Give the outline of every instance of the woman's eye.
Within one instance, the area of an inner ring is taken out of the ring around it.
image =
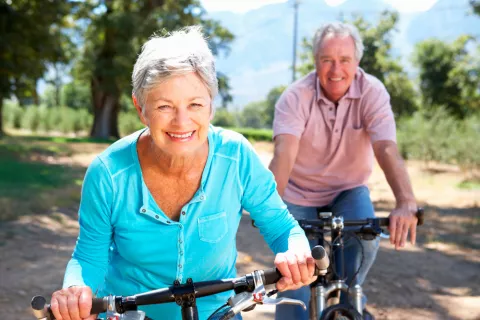
[[[171,107],[168,105],[162,105],[158,107],[158,110],[162,111],[166,111],[170,109]]]
[[[195,103],[191,103],[193,104],[189,105],[193,108],[199,108],[203,107],[203,105]]]

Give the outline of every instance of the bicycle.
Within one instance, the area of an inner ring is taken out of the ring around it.
[[[91,314],[98,314],[106,312],[106,320],[145,320],[149,319],[143,311],[137,309],[137,306],[174,302],[181,307],[182,320],[198,320],[198,312],[195,299],[227,291],[234,290],[235,295],[229,298],[227,302],[211,314],[209,319],[219,316],[222,320],[231,319],[243,311],[250,311],[258,304],[270,304],[274,305],[283,304],[299,305],[306,310],[306,306],[302,301],[286,298],[270,298],[277,290],[266,292],[265,286],[274,284],[282,277],[277,268],[265,270],[257,270],[242,277],[208,281],[194,283],[192,279],[188,278],[186,284],[181,284],[176,280],[173,286],[166,288],[154,290],[131,296],[108,296],[101,298],[93,298]],[[32,309],[35,317],[39,320],[51,320],[55,319],[44,297],[40,296],[34,296],[31,302]],[[316,275],[325,274],[328,266],[325,262],[328,258],[325,249],[319,245],[311,250],[316,263]]]
[[[344,220],[342,216],[333,216],[331,212],[321,212],[320,207],[317,212],[319,219],[312,220],[304,219],[299,219],[298,222],[310,240],[318,239],[318,244],[323,247],[327,242],[324,238],[324,234],[331,233],[331,241],[329,253],[329,266],[326,274],[318,277],[316,281],[311,284],[310,312],[309,316],[311,320],[331,320],[338,319],[359,320],[363,319],[362,297],[363,293],[361,285],[351,286],[363,263],[363,246],[362,249],[362,259],[359,267],[353,276],[349,284],[346,284],[344,270],[344,255],[343,251],[344,241],[344,235],[350,235],[361,244],[360,239],[367,240],[374,240],[378,235],[382,238],[388,238],[389,236],[383,233],[382,227],[389,227],[389,218],[373,218],[362,220]],[[340,303],[340,295],[342,291],[346,293],[347,299],[353,296],[353,305],[349,303]],[[418,221],[417,225],[422,225],[424,221],[424,210],[419,208],[416,214]],[[345,227],[350,227],[346,230],[345,231]],[[325,230],[327,228],[331,230]]]

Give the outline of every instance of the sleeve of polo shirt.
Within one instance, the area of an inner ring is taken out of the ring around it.
[[[242,207],[249,212],[251,217],[255,222],[266,242],[275,254],[286,251],[293,248],[306,250],[310,250],[308,242],[304,232],[289,212],[277,192],[273,174],[262,163],[252,146],[246,139],[242,139],[240,147],[239,180],[240,187],[242,188]]]
[[[79,234],[75,248],[72,257],[67,266],[63,286],[65,288],[75,285],[87,285],[95,292],[103,285],[108,263],[108,251],[111,244],[112,234],[112,227],[110,221],[111,211],[113,200],[113,187],[111,175],[105,165],[98,156],[88,168],[83,182],[79,213]]]
[[[273,125],[273,137],[282,134],[290,134],[300,138],[303,133],[307,119],[306,118],[305,111],[302,107],[298,93],[288,87],[280,97],[275,106],[275,109]]]
[[[390,140],[396,142],[396,128],[394,116],[390,102],[390,97],[386,89],[383,85],[379,84],[379,87],[373,88],[368,94],[368,98],[364,99],[366,104],[364,111],[364,124],[369,135],[372,143],[382,140]]]

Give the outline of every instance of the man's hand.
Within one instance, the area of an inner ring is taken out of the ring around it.
[[[310,252],[299,252],[296,250],[290,250],[286,252],[277,254],[275,258],[275,266],[283,276],[277,283],[276,287],[279,291],[294,290],[311,283],[316,280],[316,276],[314,276],[315,266],[315,262]]]
[[[408,234],[410,230],[410,239],[412,244],[415,244],[416,238],[416,229],[418,218],[417,220],[416,213],[417,210],[416,205],[413,211],[413,206],[399,206],[392,211],[389,217],[390,221],[389,227],[390,235],[390,243],[394,245],[396,250],[404,247],[407,240]]]

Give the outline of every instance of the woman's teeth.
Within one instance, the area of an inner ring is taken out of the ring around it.
[[[191,132],[183,134],[176,134],[167,132],[168,135],[175,138],[186,138],[190,137],[193,133],[194,131]]]

